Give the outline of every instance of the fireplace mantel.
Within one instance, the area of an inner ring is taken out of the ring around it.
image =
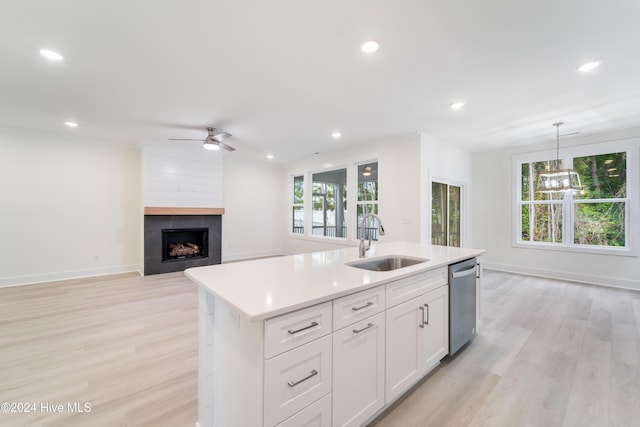
[[[144,215],[224,215],[224,208],[194,208],[172,207],[144,207]]]

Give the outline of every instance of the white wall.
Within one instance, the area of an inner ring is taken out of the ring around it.
[[[252,161],[235,159],[231,154],[224,159],[224,203],[225,213],[222,219],[222,252],[223,262],[234,260],[283,254],[283,237],[285,233],[282,218],[286,215],[284,195],[281,190],[281,168],[275,165]]]
[[[306,160],[287,165],[284,169],[280,188],[285,197],[283,204],[287,210],[283,215],[283,232],[286,236],[283,249],[287,253],[297,253],[318,251],[358,245],[353,236],[350,240],[294,235],[290,234],[290,210],[292,194],[292,176],[308,172],[318,172],[339,167],[348,167],[348,181],[354,176],[356,163],[377,159],[379,163],[379,214],[385,227],[386,235],[380,238],[380,242],[406,241],[418,242],[420,238],[420,136],[416,134],[406,134],[365,143],[351,148],[313,157]],[[350,235],[354,236],[355,215],[351,206],[347,229]],[[305,177],[310,180],[310,173]]]
[[[219,208],[223,207],[223,158],[226,153],[220,150],[216,151],[204,150],[201,143],[191,143],[179,142],[156,142],[145,144],[142,155],[143,171],[143,202],[145,207],[176,207]]]
[[[0,128],[0,180],[2,187],[0,217],[0,286],[47,281],[140,270],[141,215],[140,157],[138,148],[34,131]]]
[[[514,193],[512,182],[511,155],[536,151],[553,147],[548,144],[544,146],[531,146],[473,154],[473,172],[474,190],[472,199],[473,211],[473,246],[488,250],[483,257],[485,267],[507,271],[628,288],[640,289],[640,260],[636,257],[582,253],[513,247],[512,216]],[[633,238],[640,239],[637,223]],[[638,169],[640,165],[629,164],[628,168]],[[597,141],[584,139],[583,143],[593,143]],[[639,138],[633,143],[638,144]],[[574,144],[580,141],[576,138]]]
[[[472,167],[473,163],[471,153],[459,147],[445,143],[425,134],[421,134],[421,184],[423,195],[421,202],[421,243],[431,243],[431,213],[432,181],[442,182],[462,187],[461,238],[461,247],[471,247],[472,227],[472,206],[471,202],[472,186]]]

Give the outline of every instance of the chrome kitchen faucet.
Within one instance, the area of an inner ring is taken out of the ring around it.
[[[384,228],[380,219],[376,214],[370,213],[366,213],[362,218],[360,230],[359,256],[359,257],[363,258],[368,250],[371,248],[371,236],[369,236],[369,240],[367,245],[365,247],[365,235],[364,233],[366,220],[368,217],[372,217],[378,220],[378,228],[380,236],[384,236],[385,232]]]

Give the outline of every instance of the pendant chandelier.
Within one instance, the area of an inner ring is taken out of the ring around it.
[[[556,150],[556,160],[548,162],[545,171],[539,173],[539,178],[536,191],[543,193],[548,193],[574,191],[582,191],[581,182],[578,173],[572,169],[566,169],[562,168],[562,163],[559,157],[559,128],[564,122],[558,122],[553,124],[556,128],[556,139],[557,143]]]

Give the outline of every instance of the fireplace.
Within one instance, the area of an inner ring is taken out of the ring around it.
[[[144,274],[147,275],[181,271],[187,268],[221,263],[221,215],[144,215]]]
[[[162,262],[166,262],[184,259],[190,259],[203,258],[208,256],[208,228],[199,228],[195,229],[162,229],[162,244],[163,248],[162,257]]]

